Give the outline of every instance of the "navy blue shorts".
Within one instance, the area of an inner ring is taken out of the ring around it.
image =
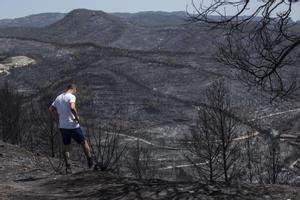
[[[71,138],[72,138],[79,144],[83,143],[85,141],[85,137],[81,129],[82,128],[70,129],[64,129],[60,128],[61,134],[62,134],[63,144],[66,145],[70,145],[71,143]]]

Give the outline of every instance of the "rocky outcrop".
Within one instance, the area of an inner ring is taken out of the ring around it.
[[[2,73],[6,73],[7,75],[11,72],[8,72],[12,69],[21,67],[25,67],[27,66],[36,64],[36,62],[35,60],[25,56],[13,56],[15,57],[10,57],[0,62],[0,74]]]

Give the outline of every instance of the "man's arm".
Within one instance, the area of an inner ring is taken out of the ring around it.
[[[51,105],[48,110],[49,110],[49,111],[51,114],[53,119],[57,120],[58,116],[58,114],[56,108],[57,107],[55,107],[52,105]]]
[[[75,102],[70,102],[70,107],[71,111],[75,118],[75,120],[78,124],[79,122],[79,117],[76,107]]]

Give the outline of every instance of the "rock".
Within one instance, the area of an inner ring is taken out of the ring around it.
[[[0,63],[0,74],[2,73],[6,73],[8,75],[10,74],[9,70],[20,67],[23,67],[31,65],[36,64],[36,61],[28,57],[24,56],[16,56],[14,57],[10,57],[6,59]]]

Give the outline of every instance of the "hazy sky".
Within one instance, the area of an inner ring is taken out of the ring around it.
[[[32,14],[47,12],[61,12],[66,13],[74,9],[79,8],[85,8],[97,10],[102,10],[106,12],[127,12],[150,11],[182,11],[186,10],[186,6],[191,4],[191,0],[0,0],[0,19],[7,18],[13,18],[25,16]],[[295,9],[292,15],[294,19],[300,20],[300,3],[295,4]],[[203,0],[207,2],[210,2],[210,0]]]

